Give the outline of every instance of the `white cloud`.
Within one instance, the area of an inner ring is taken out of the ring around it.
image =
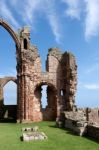
[[[34,29],[35,29],[36,23],[39,17],[44,17],[45,15],[45,17],[48,21],[54,36],[55,36],[55,39],[57,43],[59,43],[61,39],[60,26],[60,21],[59,21],[57,13],[55,9],[55,4],[56,6],[55,0],[49,0],[51,1],[47,0],[24,0],[24,4],[23,2],[18,0],[14,0],[13,2],[9,1],[9,3],[15,7],[15,9],[16,13],[20,15],[25,23],[33,27],[31,28]],[[11,11],[10,10],[7,6],[6,4],[6,0],[1,0],[0,3],[2,10],[1,8],[1,13],[2,17],[8,20],[10,20],[11,23],[16,27],[20,26],[19,25],[18,23],[13,16]]]
[[[62,2],[67,3],[65,4],[69,7],[67,8],[66,8],[65,12],[66,16],[68,16],[72,18],[80,19],[81,10],[81,6],[82,2],[79,0],[62,0]]]
[[[34,23],[37,18],[36,17],[37,13],[41,10],[41,4],[42,6],[41,0],[35,0],[37,1],[33,0],[27,0],[29,1],[24,1],[23,8],[23,10],[21,12],[22,15],[24,20],[28,23],[32,24],[33,23]]]
[[[85,83],[84,88],[91,90],[95,90],[99,89],[99,84],[86,84]]]
[[[56,1],[52,0],[52,4],[51,1],[49,1],[51,2],[47,1],[47,9],[46,7],[45,12],[46,14],[50,25],[53,33],[55,37],[56,42],[59,43],[60,43],[62,37],[61,32],[61,26],[59,18],[57,13],[55,9],[55,2]]]
[[[86,12],[85,27],[85,35],[88,40],[91,36],[94,36],[98,34],[99,34],[99,0],[85,0],[86,6]]]
[[[67,6],[65,10],[66,17],[67,16],[68,16],[75,19],[79,19],[77,20],[81,19],[81,21],[84,22],[84,32],[86,40],[90,39],[90,38],[99,34],[99,0],[83,0],[85,1],[77,0],[62,0],[62,2],[64,2]],[[83,17],[81,18],[81,13],[83,13]]]
[[[36,0],[38,1],[33,0],[29,0],[27,1],[26,2],[24,7],[24,11],[22,13],[21,11],[23,18],[24,16],[24,19],[25,21],[30,23],[33,26],[31,27],[35,26],[35,23],[40,15],[44,17],[44,15],[46,19],[47,18],[49,23],[54,36],[55,36],[55,39],[58,44],[61,41],[60,22],[58,18],[57,11],[56,13],[55,6],[55,0]]]
[[[55,0],[49,0],[51,1],[47,0],[24,0],[24,4],[23,1],[15,0],[14,0],[13,5],[14,7],[15,5],[16,11],[16,12],[22,16],[24,22],[29,25],[33,27],[32,28],[35,32],[36,28],[36,23],[38,23],[38,20],[43,18],[47,19],[50,26],[53,34],[57,43],[59,43],[61,40],[61,32],[60,21],[58,16],[58,12],[56,10],[56,5]]]
[[[58,14],[59,14],[57,10],[56,9],[56,0],[23,0],[25,1],[15,0],[12,1],[8,0],[0,0],[0,15],[8,21],[10,21],[12,25],[16,28],[19,27],[19,23],[18,22],[15,18],[12,12],[13,12],[13,9],[10,9],[10,8],[7,4],[8,1],[11,7],[12,4],[12,6],[16,12],[17,15],[21,17],[22,17],[22,22],[31,26],[32,26],[32,29],[36,30],[36,23],[38,23],[38,20],[43,18],[47,19],[51,28],[53,34],[57,43],[61,43],[60,42],[62,38],[62,32],[61,34],[62,26],[61,19]],[[84,22],[84,32],[86,40],[90,39],[90,38],[99,34],[99,0],[82,0],[84,1],[78,0],[62,0],[60,1],[67,5],[65,6],[67,7],[63,10],[65,13],[65,15],[71,18],[76,19],[81,21],[81,23]],[[82,13],[84,15],[81,17]]]
[[[82,88],[80,89],[84,90],[83,89],[91,90],[95,90],[99,89],[99,84],[97,83],[86,83],[79,81],[78,84],[78,89]]]
[[[19,25],[17,21],[15,19],[12,13],[8,7],[5,0],[0,0],[0,13],[1,17],[2,17],[11,22],[12,25],[17,28],[18,26],[19,28]]]
[[[55,37],[56,42],[59,43],[60,43],[61,39],[61,35],[60,31],[59,22],[57,16],[58,15],[49,14],[51,15],[48,15],[49,22],[52,30]]]
[[[86,73],[92,73],[99,70],[99,63],[95,64],[90,67],[86,70]]]

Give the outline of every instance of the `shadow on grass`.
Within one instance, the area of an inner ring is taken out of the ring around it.
[[[85,137],[84,135],[84,138],[89,140],[92,141],[93,141],[99,144],[99,140],[93,138],[88,136],[87,134]]]
[[[65,128],[60,128],[58,129],[64,130],[66,133],[67,134],[75,136],[80,136],[78,135],[73,131],[69,129]],[[95,139],[91,137],[90,138],[87,134],[81,137],[84,138],[91,141],[91,142],[94,141],[94,142],[99,144],[99,140]],[[51,125],[48,127],[54,128],[58,128],[57,126],[58,125]]]
[[[67,133],[65,134],[70,134],[75,136],[79,136],[76,134],[74,134],[76,133],[70,130],[71,129],[63,128],[59,128],[59,129],[63,130]],[[57,126],[58,125],[49,125],[49,127],[54,128],[58,128]]]
[[[0,123],[16,123],[16,120],[15,119],[11,119],[5,118],[7,119],[0,119]]]

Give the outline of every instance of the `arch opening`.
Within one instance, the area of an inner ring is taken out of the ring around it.
[[[2,119],[4,121],[15,121],[16,120],[17,108],[17,97],[16,93],[18,93],[16,91],[17,87],[15,82],[11,81],[10,81],[6,83],[3,88],[3,105],[1,109],[0,119]]]
[[[2,53],[0,60],[0,70],[3,72],[0,72],[0,76],[2,81],[3,81],[3,87],[1,87],[1,98],[2,98],[0,102],[0,108],[1,112],[0,115],[0,119],[11,118],[16,119],[17,99],[17,87],[15,83],[14,82],[10,83],[10,79],[7,83],[6,81],[11,77],[14,78],[16,75],[16,54],[17,52],[20,48],[20,42],[17,33],[15,33],[13,29],[9,26],[7,22],[6,22],[2,19],[0,19],[0,42]],[[9,52],[10,49],[10,54]],[[13,88],[12,86],[13,84]]]
[[[47,121],[52,121],[56,120],[57,114],[57,93],[55,87],[53,85],[45,83],[43,83],[37,86],[36,87],[34,93],[34,100],[37,106],[38,103],[38,108],[41,114],[42,118],[42,120]]]
[[[17,105],[17,86],[15,82],[13,81],[9,81],[9,82],[5,84],[3,89],[4,93],[4,105]]]
[[[20,47],[20,42],[18,36],[10,26],[7,22],[2,19],[0,19],[0,26],[2,26],[7,32],[8,30],[8,32],[11,36],[15,42],[16,46],[16,47],[19,51]]]
[[[41,88],[41,103],[42,109],[46,108],[48,104],[47,99],[47,90],[48,86],[46,85],[42,85]]]

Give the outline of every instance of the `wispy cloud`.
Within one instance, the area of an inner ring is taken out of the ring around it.
[[[62,0],[62,2],[66,3],[67,7],[65,11],[66,16],[68,16],[72,18],[80,19],[81,10],[81,6],[82,2],[79,0]]]
[[[99,84],[86,84],[85,83],[84,88],[91,90],[95,90],[99,89]]]
[[[39,11],[41,11],[41,7],[42,5],[41,0],[36,0],[38,1],[32,0],[27,0],[29,1],[26,0],[24,1],[23,10],[21,10],[21,13],[23,18],[26,23],[29,23],[35,25],[33,23],[35,22],[37,18],[37,13],[38,15]]]
[[[33,20],[35,24],[35,20],[36,21],[38,16],[36,15],[38,14],[42,14],[44,16],[45,14],[45,18],[47,18],[49,23],[54,36],[55,36],[55,39],[58,44],[61,40],[61,32],[60,23],[57,13],[55,9],[55,0],[36,0],[38,1],[32,0],[28,0],[25,8],[26,15],[25,16],[26,20],[30,21],[33,25]]]
[[[62,0],[62,2],[64,2],[67,6],[65,12],[66,16],[68,16],[72,18],[80,20],[82,22],[84,22],[84,29],[85,39],[88,40],[92,37],[98,35],[99,33],[99,0],[83,0],[85,1],[77,0]],[[83,17],[81,19],[81,13],[83,13]]]
[[[99,88],[99,84],[97,83],[90,83],[80,82],[79,80],[78,86],[79,90],[81,87],[82,91],[83,89],[90,90],[98,90]]]
[[[55,37],[56,42],[59,43],[60,43],[62,36],[60,32],[62,31],[60,31],[59,22],[57,17],[58,16],[54,14],[53,16],[53,14],[49,14],[48,16],[49,22],[50,25],[52,30]]]
[[[12,1],[8,0],[0,0],[0,15],[7,20],[11,22],[12,25],[16,28],[20,27],[18,22],[15,18],[13,11],[13,8],[15,8],[14,10],[18,16],[22,17],[22,24],[24,21],[24,23],[29,25],[35,30],[39,19],[42,19],[43,16],[48,22],[51,28],[53,34],[57,43],[61,43],[60,42],[62,39],[62,34],[61,29],[62,31],[62,25],[61,21],[62,19],[59,14],[59,13],[56,8],[56,0],[23,0],[25,1],[15,0]],[[73,19],[75,19],[81,21],[81,24],[83,21],[84,27],[84,31],[85,39],[87,40],[94,36],[98,35],[99,33],[99,0],[82,0],[84,1],[78,0],[59,0],[63,3],[66,4],[65,10],[63,7],[63,11],[65,12],[65,15]],[[11,10],[8,4],[7,6],[8,1],[10,5],[12,9]]]
[[[60,23],[58,15],[58,13],[55,8],[56,8],[56,5],[55,0],[49,0],[51,1],[47,0],[24,0],[24,4],[23,1],[17,0],[13,0],[13,2],[11,1],[9,1],[9,4],[13,7],[15,7],[14,11],[16,11],[16,14],[21,16],[23,20],[21,21],[28,25],[32,26],[32,29],[36,30],[36,24],[38,21],[38,19],[42,19],[42,16],[45,16],[45,19],[47,19],[51,28],[53,34],[57,43],[59,43],[61,40],[61,34],[62,36],[61,32]],[[1,0],[0,2],[0,6],[2,6],[0,12],[1,16],[7,20],[9,20],[15,28],[19,27],[19,24],[15,19],[10,9],[11,8],[8,8],[7,4],[7,0]]]
[[[19,28],[19,24],[15,19],[12,13],[8,7],[5,0],[0,0],[0,13],[1,17],[2,17],[11,22],[12,25],[17,28],[18,26]]]
[[[37,28],[35,27],[37,22],[38,18],[41,19],[42,19],[43,16],[45,16],[45,20],[46,18],[51,28],[53,34],[57,43],[60,43],[62,35],[61,32],[60,22],[59,20],[58,13],[55,8],[56,8],[56,5],[55,0],[49,0],[51,1],[47,0],[24,0],[24,3],[18,0],[14,0],[13,5],[15,5],[16,6],[16,10],[17,12],[17,8],[18,6],[18,12],[22,17],[24,22],[29,25],[33,27],[31,28],[34,30]]]
[[[85,35],[88,40],[91,36],[94,36],[98,34],[99,34],[99,0],[85,0],[86,6],[86,12],[85,27]]]
[[[60,43],[62,37],[61,30],[61,26],[59,18],[57,12],[55,8],[56,2],[55,4],[55,0],[50,0],[52,1],[47,1],[47,8],[45,10],[46,15],[49,23],[51,27],[53,33],[55,37],[55,39],[57,43]]]
[[[86,70],[86,73],[89,73],[87,74],[92,73],[96,71],[99,71],[99,63],[97,63],[93,65]]]

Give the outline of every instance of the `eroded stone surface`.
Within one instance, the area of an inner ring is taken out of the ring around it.
[[[24,27],[18,31],[18,33],[14,32],[12,29],[4,20],[0,19],[0,25],[1,25],[10,33],[12,37],[15,41],[16,45],[17,73],[17,122],[29,122],[33,121],[52,120],[60,120],[61,116],[61,112],[65,110],[70,111],[74,108],[73,107],[75,100],[75,96],[77,81],[77,70],[76,61],[74,55],[69,52],[62,53],[60,49],[58,48],[50,48],[48,52],[46,63],[46,71],[44,72],[42,71],[41,66],[41,60],[39,55],[38,48],[30,43],[30,31],[29,27]],[[48,86],[47,91],[47,98],[48,104],[45,109],[42,108],[41,99],[41,87],[42,85],[46,85]],[[1,83],[0,84],[0,105],[3,110],[3,87]],[[6,81],[6,79],[2,77],[2,80]],[[9,79],[12,80],[13,82],[13,79]]]
[[[74,109],[76,110],[70,111],[65,111],[64,114],[63,123],[64,121],[64,127],[67,128],[71,129],[72,131],[81,136],[86,135],[99,140],[99,117],[98,115],[99,109],[95,108],[97,109],[84,108],[86,109],[82,108],[84,109],[78,108]]]
[[[6,77],[0,78],[0,119],[3,119],[5,115],[5,109],[3,101],[4,100],[3,95],[3,87],[10,81],[14,81],[17,85],[17,122],[27,122],[47,120],[56,120],[60,127],[61,126],[65,123],[65,126],[68,126],[72,128],[82,135],[84,132],[84,127],[86,127],[86,121],[90,126],[90,130],[89,134],[93,133],[92,132],[93,126],[94,124],[94,131],[98,133],[98,130],[97,125],[99,125],[99,109],[89,109],[91,108],[83,109],[78,109],[75,105],[75,96],[77,84],[77,69],[76,60],[73,54],[69,52],[64,52],[63,54],[59,48],[50,48],[48,52],[46,63],[46,71],[42,73],[41,64],[41,60],[38,52],[38,48],[30,43],[30,30],[28,27],[24,27],[18,31],[18,33],[14,32],[14,30],[2,19],[0,19],[0,25],[4,27],[10,34],[14,40],[16,45],[16,53],[17,67],[16,65],[17,73],[17,78],[11,77]],[[48,85],[47,92],[47,96],[48,104],[45,109],[42,109],[41,98],[41,86],[44,85]],[[5,108],[7,109],[7,114],[11,114],[9,110],[13,110],[11,105],[10,107]],[[12,114],[14,114],[13,111]],[[80,130],[79,132],[77,131]]]

